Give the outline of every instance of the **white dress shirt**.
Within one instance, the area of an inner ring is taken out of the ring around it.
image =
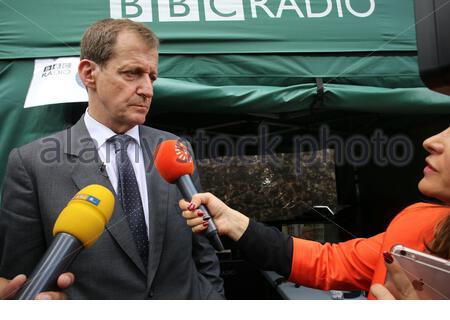
[[[87,109],[84,116],[84,121],[87,129],[90,135],[97,143],[97,148],[100,158],[105,165],[108,176],[113,187],[117,195],[118,187],[118,171],[116,163],[115,149],[113,144],[106,141],[110,138],[117,134],[113,131],[93,118],[89,113],[89,109]],[[139,188],[147,229],[149,225],[149,211],[147,189],[145,169],[142,147],[141,146],[139,132],[139,126],[136,125],[125,133],[133,138],[136,142],[128,144],[127,153],[129,158],[133,166]]]

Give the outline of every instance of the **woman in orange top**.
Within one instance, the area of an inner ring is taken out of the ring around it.
[[[385,260],[389,265],[392,261],[389,251],[394,244],[401,244],[419,251],[424,251],[428,248],[439,248],[441,256],[448,259],[450,255],[449,226],[450,219],[449,215],[450,209],[444,205],[417,203],[405,209],[396,216],[384,232],[370,238],[360,238],[336,244],[322,244],[317,242],[291,237],[283,234],[276,229],[267,227],[226,206],[223,202],[211,194],[203,193],[193,197],[191,204],[181,199],[180,206],[188,224],[194,232],[203,232],[207,227],[209,221],[203,221],[203,213],[196,209],[201,203],[206,205],[210,211],[220,234],[228,236],[236,242],[246,257],[264,269],[277,271],[291,281],[307,286],[327,290],[331,289],[344,290],[369,290],[372,284],[383,284],[386,276]],[[445,204],[450,204],[450,128],[424,141],[423,146],[430,154],[426,159],[423,179],[419,182],[419,190],[426,196],[438,199]],[[374,294],[382,292],[385,288],[379,285],[374,287]]]

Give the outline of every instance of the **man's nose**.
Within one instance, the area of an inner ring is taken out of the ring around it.
[[[138,88],[137,93],[139,95],[144,96],[148,99],[152,98],[153,94],[153,81],[148,77],[143,77],[143,78]]]

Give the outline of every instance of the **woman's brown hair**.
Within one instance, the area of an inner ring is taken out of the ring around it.
[[[450,259],[450,214],[440,222],[436,227],[434,239],[431,243],[426,246],[431,253],[435,255],[446,259]]]

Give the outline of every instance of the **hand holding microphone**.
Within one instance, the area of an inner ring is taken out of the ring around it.
[[[28,278],[23,274],[19,274],[10,280],[0,277],[0,300],[9,299],[13,299],[16,294],[25,283]],[[46,292],[42,292],[37,295],[34,299],[41,300],[63,300],[68,298],[65,293],[61,291],[48,291]],[[62,274],[58,277],[57,282],[58,289],[63,290],[68,288],[75,282],[75,277],[71,272],[67,272]]]
[[[183,217],[187,220],[187,224],[191,227],[194,233],[199,233],[205,231],[206,227],[202,222],[202,218],[198,216],[198,210],[195,210],[202,204],[208,208],[211,215],[214,220],[217,230],[220,235],[225,235],[235,241],[239,240],[246,230],[249,224],[249,218],[243,214],[229,207],[217,197],[210,193],[200,193],[193,196],[191,202],[183,200],[179,201],[179,205],[182,210]]]
[[[178,187],[183,196],[187,201],[191,201],[192,197],[198,193],[191,176],[194,172],[194,164],[191,156],[186,146],[179,141],[175,140],[166,140],[159,144],[155,152],[154,162],[157,169],[161,176],[169,183],[175,183]],[[206,229],[206,236],[217,251],[223,251],[224,248],[219,236],[214,222],[211,218],[209,212],[205,206],[201,205],[199,208],[203,213],[203,221],[208,221]]]
[[[114,207],[114,196],[110,190],[100,185],[89,185],[78,192],[63,210],[54,224],[53,234],[55,238],[25,284],[16,295],[15,299],[22,300],[34,299],[40,292],[52,290],[56,287],[58,277],[65,272],[78,254],[83,248],[92,246],[101,235],[112,214]]]

